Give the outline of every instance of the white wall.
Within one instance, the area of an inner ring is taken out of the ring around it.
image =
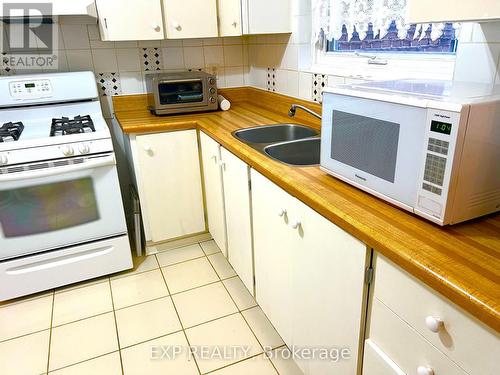
[[[456,58],[454,77],[455,80],[500,84],[500,22],[474,23],[464,24],[462,30]]]

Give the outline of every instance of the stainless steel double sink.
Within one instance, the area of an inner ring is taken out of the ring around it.
[[[319,133],[314,129],[303,125],[286,123],[282,124],[266,125],[238,130],[232,133],[234,137],[245,143],[253,148],[274,159],[289,165],[296,166],[311,166],[319,164],[320,158],[320,142]]]

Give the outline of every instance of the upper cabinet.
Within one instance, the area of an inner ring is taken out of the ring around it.
[[[219,36],[237,36],[242,35],[243,30],[242,25],[242,19],[241,15],[242,11],[241,5],[242,5],[240,0],[218,0],[219,29]]]
[[[101,39],[105,41],[147,40],[164,39],[163,22],[161,0],[143,0],[139,2],[136,0],[96,0],[99,20],[99,26],[101,34]]]
[[[290,0],[181,0],[96,0],[101,39],[107,41],[174,39],[225,37],[252,34],[291,33]]]
[[[500,1],[496,0],[457,1],[451,0],[443,0],[439,1],[431,0],[410,0],[409,17],[410,23],[444,22],[447,21],[484,21],[500,19]]]
[[[218,37],[217,16],[217,0],[163,0],[163,6],[165,17],[166,33],[167,39],[196,38]]]
[[[290,6],[291,0],[242,0],[241,3],[243,26],[243,34],[262,34],[283,33],[287,33],[291,32],[291,17]]]

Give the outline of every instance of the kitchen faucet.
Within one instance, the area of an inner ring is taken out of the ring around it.
[[[322,119],[322,116],[319,114],[301,105],[296,104],[292,104],[289,110],[288,114],[290,117],[294,117],[297,109],[300,109],[306,112],[319,119]]]

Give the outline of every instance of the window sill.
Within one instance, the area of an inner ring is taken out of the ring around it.
[[[369,80],[400,79],[437,79],[452,80],[455,62],[455,55],[420,55],[416,54],[412,55],[400,54],[378,54],[380,60],[387,60],[387,65],[368,64],[369,58],[355,55],[354,53],[316,52],[315,62],[310,69],[310,73],[318,73],[338,76],[352,79]]]

